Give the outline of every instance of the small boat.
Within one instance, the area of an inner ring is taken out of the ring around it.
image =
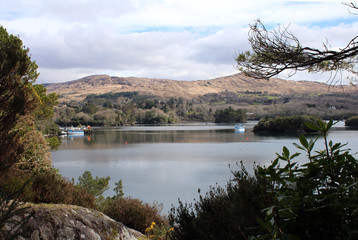
[[[67,131],[67,134],[70,135],[79,135],[77,136],[81,135],[84,135],[84,130],[80,129],[71,129]]]
[[[64,131],[68,134],[66,135],[77,136],[83,136],[84,134],[84,128],[76,128],[72,127],[67,129]]]
[[[235,127],[235,132],[245,132],[245,125],[241,124],[236,124]]]

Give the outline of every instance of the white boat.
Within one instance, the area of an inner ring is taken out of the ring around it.
[[[245,132],[245,125],[241,124],[236,124],[235,127],[235,132]]]

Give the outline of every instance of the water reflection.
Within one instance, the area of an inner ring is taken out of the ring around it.
[[[291,144],[298,141],[298,134],[255,134],[251,131],[256,122],[251,122],[246,125],[246,131],[242,133],[234,133],[234,125],[198,124],[187,124],[167,126],[143,126],[108,128],[99,128],[95,129],[94,135],[79,137],[64,138],[59,150],[53,153],[53,164],[64,176],[77,179],[86,170],[90,170],[94,176],[104,177],[111,176],[111,186],[119,179],[123,180],[125,195],[135,197],[148,202],[158,201],[164,203],[165,210],[169,210],[171,204],[176,204],[178,198],[188,202],[198,197],[197,191],[199,187],[204,192],[217,183],[224,186],[231,175],[229,165],[234,166],[238,162],[243,161],[250,173],[254,164],[267,165],[276,157],[276,152],[281,152],[283,146],[287,146],[292,153],[298,150]],[[349,142],[349,147],[354,151],[358,151],[357,131],[350,130],[339,123],[328,136],[336,142]],[[317,148],[322,149],[322,142],[317,142]],[[309,135],[310,139],[317,135]],[[108,196],[114,193],[107,192]],[[304,155],[299,156],[304,159]]]
[[[218,124],[202,125],[197,124],[193,125],[155,126],[143,126],[111,128],[97,128],[92,136],[64,138],[60,150],[67,149],[108,148],[120,148],[128,144],[147,144],[170,143],[219,143],[242,142],[257,142],[266,139],[278,138],[297,137],[297,134],[287,135],[257,134],[253,133],[252,130],[254,123],[247,124],[245,133],[238,133],[234,131],[234,125],[222,125]]]

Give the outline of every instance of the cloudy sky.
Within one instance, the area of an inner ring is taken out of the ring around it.
[[[249,25],[259,18],[269,29],[281,24],[290,25],[289,29],[300,38],[302,44],[319,48],[328,41],[332,48],[344,47],[358,32],[358,16],[350,14],[347,6],[342,5],[341,1],[317,1],[241,0],[10,0],[0,0],[0,23],[12,34],[19,35],[39,66],[40,77],[36,83],[63,82],[94,74],[106,74],[114,76],[129,76],[172,79],[179,80],[205,80],[237,73],[234,60],[237,53],[250,49],[247,37]],[[307,80],[326,80],[326,75],[296,74],[292,79]]]

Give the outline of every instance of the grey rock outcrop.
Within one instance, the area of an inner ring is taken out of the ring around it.
[[[129,228],[118,222],[112,219],[100,212],[77,206],[58,204],[27,204],[28,209],[26,215],[30,214],[25,226],[20,229],[18,229],[20,234],[14,239],[23,240],[27,239],[32,240],[61,240],[78,239],[95,240],[108,239],[128,240],[143,239],[143,235],[139,232]],[[4,227],[10,229],[13,227],[9,225]],[[20,216],[15,216],[20,219]]]

